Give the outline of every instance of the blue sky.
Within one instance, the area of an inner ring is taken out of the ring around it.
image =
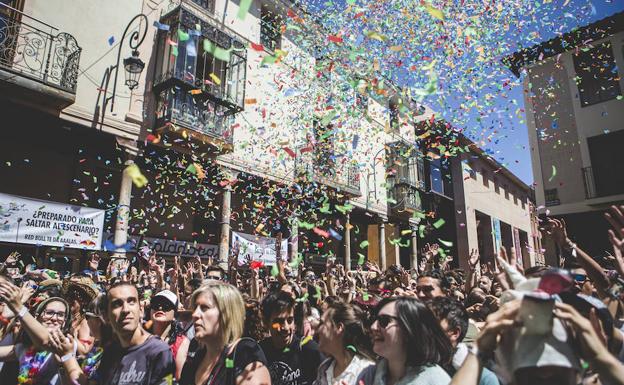
[[[498,143],[492,143],[488,150],[496,159],[503,163],[515,174],[528,184],[533,183],[533,178],[528,140],[527,126],[524,122],[524,114],[520,117],[515,114],[504,114],[504,117],[511,117],[510,124],[503,129],[504,134],[498,137]],[[599,20],[618,12],[624,11],[624,1],[620,0],[607,1],[603,0],[590,1],[577,1],[571,0],[566,8],[557,9],[561,2],[553,2],[553,12],[552,16],[560,18],[566,21],[555,30],[551,27],[555,24],[546,23],[535,26],[539,32],[542,41],[548,40],[575,27],[583,26],[594,21]],[[509,104],[508,99],[515,99],[519,106],[524,107],[521,85],[514,85],[504,96],[498,96],[496,104],[502,110]],[[583,19],[571,18],[568,9],[575,7],[583,8],[582,15]],[[584,11],[590,3],[593,7],[589,6],[589,12]],[[564,25],[567,29],[563,29]]]

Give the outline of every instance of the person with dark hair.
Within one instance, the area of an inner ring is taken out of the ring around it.
[[[184,330],[179,322],[176,320],[178,312],[178,298],[174,293],[169,290],[162,290],[152,297],[150,303],[150,318],[145,329],[158,336],[170,346],[176,366],[176,377],[178,380],[185,362],[190,343],[190,339],[184,334]]]
[[[225,276],[225,271],[222,267],[215,265],[209,265],[206,269],[205,275],[205,279],[210,280],[220,280],[220,281],[224,280]]]
[[[363,385],[388,385],[399,384],[422,385],[447,385],[450,381],[450,377],[443,368],[450,366],[452,355],[451,344],[432,311],[419,300],[412,297],[393,297],[383,299],[376,308],[375,320],[371,327],[374,352],[382,358],[377,364],[366,369],[360,374],[357,383]]]
[[[335,302],[324,312],[318,329],[319,343],[320,350],[329,357],[320,365],[314,385],[331,385],[335,384],[356,385],[356,378],[363,369],[374,364],[374,355],[366,327],[366,314],[359,307],[341,302]]]
[[[415,291],[417,295],[421,300],[433,298],[441,296],[446,296],[446,291],[448,288],[444,274],[444,273],[438,270],[434,270],[429,272],[425,272],[418,277]]]
[[[459,301],[446,297],[437,297],[428,301],[427,304],[439,321],[441,327],[448,337],[454,350],[451,374],[453,374],[460,368],[467,356],[469,349],[467,345],[461,342],[466,335],[469,325],[469,317],[467,312]],[[498,385],[498,380],[495,374],[487,368],[483,368],[480,380],[478,385]]]
[[[100,364],[97,370],[98,384],[135,385],[155,385],[172,378],[175,370],[175,365],[171,351],[168,345],[157,337],[147,332],[141,325],[141,315],[144,311],[141,307],[137,288],[131,283],[122,281],[111,285],[106,295],[106,306],[105,319],[111,326],[117,340],[104,350]]]
[[[295,318],[294,313],[295,301],[290,294],[280,291],[268,295],[262,302],[262,308],[263,320],[269,329],[270,337],[260,342],[267,359],[272,385],[310,385],[316,377],[317,368],[322,361],[323,357],[316,342],[310,337],[303,338],[296,334]]]

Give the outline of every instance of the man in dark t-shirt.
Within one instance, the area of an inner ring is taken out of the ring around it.
[[[296,335],[295,330],[294,311],[295,301],[289,294],[282,292],[267,295],[262,304],[263,319],[269,327],[271,336],[259,343],[266,356],[272,385],[310,385],[316,378],[318,368],[323,359],[317,344],[309,338],[303,338]]]
[[[137,288],[128,282],[121,282],[112,286],[108,291],[106,317],[112,328],[118,340],[105,348],[97,372],[98,383],[102,385],[157,385],[171,379],[175,370],[175,365],[170,348],[166,343],[144,330],[140,323],[141,308]]]

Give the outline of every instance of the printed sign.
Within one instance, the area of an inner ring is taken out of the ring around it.
[[[205,259],[212,257],[217,258],[219,254],[219,250],[218,245],[205,244],[201,243],[185,241],[180,241],[156,238],[148,237],[143,237],[143,245],[148,245],[155,251],[157,256],[180,256],[184,258],[198,257]],[[141,237],[134,235],[128,235],[128,242],[124,248],[127,252],[136,253],[140,247],[138,244]],[[114,233],[105,233],[106,239],[102,249],[113,252],[116,248],[113,242],[114,238]]]
[[[99,249],[102,242],[103,226],[105,215],[104,210],[32,199],[0,193],[0,241],[62,247],[77,248],[95,250]]]
[[[238,265],[242,265],[251,261],[261,261],[266,265],[276,265],[276,238],[264,237],[249,234],[234,232],[232,232],[232,254],[237,256]],[[281,243],[280,252],[282,259],[287,258],[288,240],[284,239]]]

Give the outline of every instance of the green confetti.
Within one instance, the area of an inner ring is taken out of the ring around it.
[[[315,286],[316,290],[316,293],[313,297],[313,298],[318,299],[320,299],[322,295],[321,294],[321,290],[319,286]]]
[[[552,174],[549,179],[548,182],[549,180],[549,182],[553,180],[553,179],[557,174],[557,170],[555,166],[556,165],[552,165]]]
[[[357,349],[352,345],[348,345],[347,344],[346,349],[351,350],[355,353],[357,352]]]
[[[308,299],[309,295],[310,294],[306,292],[302,297],[296,299],[296,302],[304,302]]]
[[[442,244],[447,247],[451,247],[453,246],[453,242],[448,241],[440,239],[437,240]]]
[[[178,47],[176,46],[172,46],[172,49],[171,54],[176,57],[178,56]]]
[[[359,258],[358,261],[358,265],[362,265],[365,261],[365,256],[363,254],[359,253],[357,253]]]
[[[271,269],[271,276],[275,277],[279,274],[279,270],[277,266],[278,265],[273,265]]]
[[[368,301],[370,297],[368,293],[366,292],[364,293],[363,294],[363,299],[364,301]]]
[[[329,112],[321,119],[320,124],[323,126],[325,126],[329,124],[337,114],[337,110],[334,109]]]
[[[278,57],[277,55],[266,55],[268,56],[264,56],[260,64],[260,65],[269,64],[273,64],[277,61]]]
[[[249,10],[252,3],[252,0],[241,0],[239,6],[239,10],[237,14],[237,16],[240,20],[244,20]]]
[[[365,240],[361,242],[359,246],[361,248],[365,248],[369,245],[369,241],[367,240]]]
[[[287,347],[285,348],[284,348],[283,352],[286,353],[290,351],[291,350]]]
[[[445,221],[442,217],[435,222],[433,223],[433,227],[437,229],[438,229],[444,225],[445,223]]]
[[[314,224],[302,221],[301,221],[297,223],[299,224],[298,225],[303,228],[309,230],[313,229],[315,226]]]
[[[213,55],[216,59],[224,61],[229,63],[231,57],[231,53],[232,49],[226,50],[218,46],[213,42],[204,38],[203,45],[204,43],[204,51],[209,53]]]
[[[183,42],[189,40],[189,34],[185,32],[181,29],[178,29],[178,37],[180,42]]]
[[[234,368],[234,363],[233,359],[226,358],[225,363],[226,368]]]

